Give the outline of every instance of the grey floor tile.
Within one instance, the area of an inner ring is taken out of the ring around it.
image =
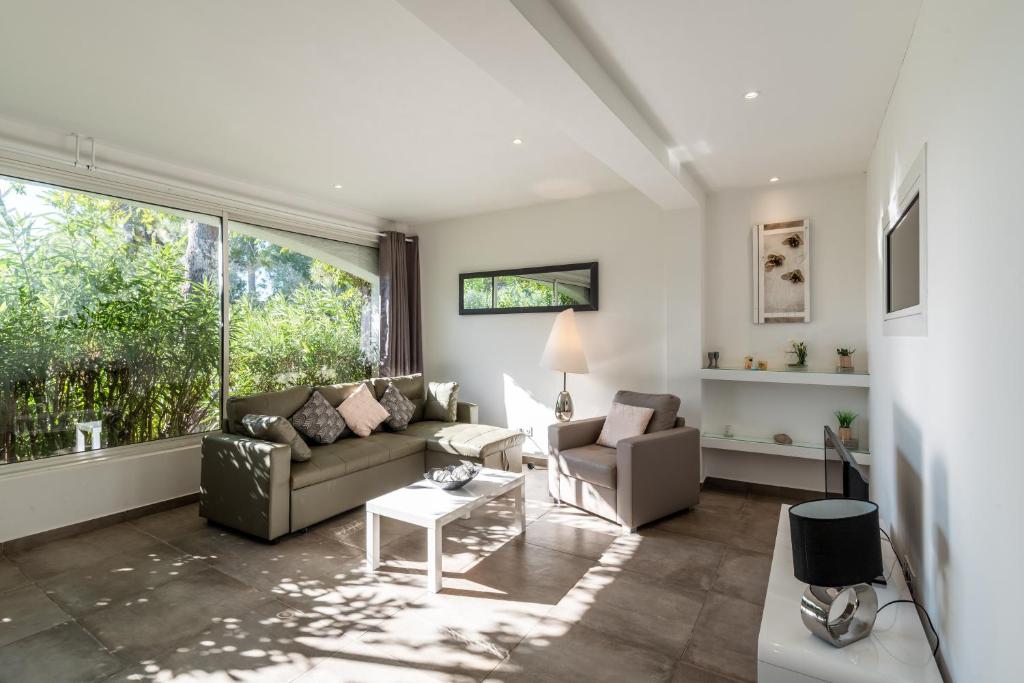
[[[712,587],[715,591],[746,600],[757,605],[763,605],[765,597],[771,565],[771,556],[761,553],[728,548],[718,570],[718,574]]]
[[[684,662],[678,662],[674,671],[671,683],[734,683],[738,679],[728,678],[696,667]]]
[[[720,544],[652,529],[639,533],[619,537],[604,554],[600,560],[603,565],[618,567],[662,579],[669,579],[695,590],[709,590],[712,586],[717,573],[717,568],[727,547]]]
[[[680,584],[612,567],[593,567],[550,612],[549,616],[569,624],[580,624],[636,646],[653,649],[675,660],[683,653],[703,604],[705,593],[684,588]]]
[[[617,538],[607,533],[555,521],[549,521],[546,516],[528,526],[526,537],[529,543],[593,560],[598,560]]]
[[[45,579],[69,570],[87,567],[110,556],[149,545],[153,542],[153,537],[125,523],[115,525],[72,537],[50,542],[30,549],[9,553],[8,558],[17,564],[23,574],[33,580]]]
[[[191,681],[234,683],[239,681],[273,683],[290,681],[308,671],[339,648],[341,644],[339,637],[329,630],[325,632],[314,622],[276,602],[267,602],[250,612],[234,617],[214,618],[210,627],[201,633],[179,641],[172,650],[121,672],[110,681],[145,681],[182,683]]]
[[[449,576],[462,573],[519,536],[516,530],[507,526],[481,526],[471,527],[450,523],[443,528],[442,555],[442,570]],[[427,533],[425,529],[420,529],[415,533],[406,535],[381,548],[385,567],[402,568],[418,572],[425,577],[427,554]]]
[[[733,510],[716,507],[701,507],[666,518],[652,525],[656,529],[681,534],[757,552],[772,553],[778,522],[778,510],[767,512],[762,508],[745,505],[740,510]]]
[[[70,616],[61,609],[41,590],[34,585],[29,584],[0,593],[0,647],[9,644],[70,620]]]
[[[625,643],[621,639],[579,624],[569,624],[549,617],[543,621],[515,648],[510,656],[485,680],[495,683],[511,683],[561,681],[569,682],[624,681],[667,682],[671,680],[675,663],[673,659],[654,650]]]
[[[744,600],[712,592],[708,596],[683,657],[684,662],[715,673],[753,683],[756,679],[757,641],[761,618],[761,608]]]
[[[309,532],[338,542],[342,542],[356,547],[365,550],[366,546],[366,516],[365,507],[360,507],[329,519],[310,527]],[[382,548],[407,535],[421,532],[425,534],[425,530],[414,525],[389,518],[381,518],[381,542]]]
[[[73,569],[53,577],[39,581],[38,585],[45,590],[50,597],[72,615],[81,616],[144,593],[168,582],[201,570],[206,566],[192,556],[163,542],[155,541],[136,550],[108,557],[83,569]]]
[[[65,623],[41,632],[8,646],[0,648],[0,680],[11,683],[59,682],[64,683],[92,683],[103,680],[122,669],[122,663],[76,623]]]
[[[477,586],[468,590],[468,594],[492,594],[497,591],[503,593],[510,599],[553,606],[564,596],[593,565],[593,561],[529,544],[517,537],[458,577]],[[450,590],[464,590],[456,585]]]
[[[6,591],[11,589],[28,583],[29,579],[23,574],[16,564],[4,557],[0,555],[0,591]]]
[[[199,508],[198,503],[193,503],[128,521],[133,526],[162,540],[169,541],[199,530],[207,526],[206,520],[199,516]]]
[[[153,657],[171,648],[175,642],[209,628],[214,619],[237,618],[270,599],[268,595],[257,591],[213,569],[207,569],[164,584],[142,595],[117,602],[108,607],[81,617],[78,621],[112,652],[129,664]]]
[[[716,489],[705,489],[701,491],[698,507],[703,508],[718,508],[737,511],[743,507],[748,499],[748,495],[745,493]]]

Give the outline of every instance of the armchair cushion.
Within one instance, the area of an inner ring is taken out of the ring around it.
[[[612,402],[633,406],[650,408],[655,411],[644,432],[651,433],[673,428],[676,423],[676,417],[680,407],[680,398],[670,394],[651,394],[631,391],[619,390],[615,396]]]
[[[563,475],[599,486],[614,489],[616,485],[616,450],[608,447],[592,444],[559,451],[552,457],[557,465],[558,471]]]
[[[598,445],[615,448],[620,440],[643,434],[654,412],[652,408],[633,406],[617,403],[613,403],[597,441]]]

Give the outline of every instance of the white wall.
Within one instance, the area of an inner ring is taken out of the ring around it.
[[[120,455],[89,462],[61,463],[59,458],[51,462],[40,462],[27,470],[16,464],[4,466],[21,470],[5,471],[0,480],[0,542],[6,541],[94,519],[195,493],[199,490],[200,455],[197,439],[189,438],[166,444],[145,444],[139,447],[144,453],[137,455]]]
[[[896,544],[907,553],[919,577],[917,591],[942,634],[942,653],[951,678],[960,681],[1007,681],[1020,679],[1020,615],[1024,605],[1018,582],[1024,562],[1022,482],[1024,474],[1019,421],[1024,413],[1024,370],[1020,349],[1024,333],[1021,274],[1024,234],[1020,224],[1021,160],[1024,156],[1022,66],[1024,62],[1024,2],[926,0],[869,166],[866,241],[869,252],[867,304],[872,370],[872,483],[884,517],[893,524]],[[881,325],[880,217],[923,144],[927,143],[929,298],[927,337],[884,337]]]
[[[773,369],[788,363],[785,353],[792,338],[808,342],[810,369],[832,370],[836,364],[836,347],[856,347],[855,366],[867,370],[864,291],[865,255],[863,236],[865,178],[860,174],[806,182],[718,192],[709,197],[704,272],[704,348],[721,352],[721,366],[741,367],[745,355],[766,360]],[[781,431],[797,441],[822,442],[822,425],[836,426],[833,413],[837,409],[853,410],[862,416],[855,424],[855,436],[867,438],[867,393],[865,389],[704,381],[702,427],[709,432],[720,432],[727,423],[737,435],[769,437]],[[811,323],[754,325],[752,319],[751,231],[754,224],[810,218]],[[704,449],[705,476],[813,490],[824,488],[820,461]]]
[[[675,393],[683,399],[682,413],[691,423],[699,420],[699,381],[696,377],[700,354],[701,212],[696,209],[665,212],[633,190],[419,225],[415,228],[421,239],[425,371],[428,379],[455,379],[461,383],[460,398],[479,403],[481,421],[513,428],[533,427],[535,443],[527,442],[526,449],[546,453],[546,428],[553,420],[552,404],[561,386],[561,374],[539,368],[539,362],[555,313],[458,315],[458,274],[462,272],[598,260],[600,271],[600,311],[576,314],[590,367],[589,375],[570,375],[568,381],[579,418],[605,414],[617,389]]]

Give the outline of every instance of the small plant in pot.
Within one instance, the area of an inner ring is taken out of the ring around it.
[[[853,358],[856,348],[840,348],[837,348],[838,364],[837,370],[840,372],[854,372]]]
[[[850,411],[839,410],[834,413],[839,425],[838,436],[844,445],[850,448],[856,448],[858,444],[856,440],[853,438],[852,425],[858,415]]]
[[[802,368],[806,367],[806,363],[808,352],[808,348],[806,342],[802,341],[790,341],[791,349],[789,353],[795,356],[797,362],[788,364],[789,367],[798,368]]]

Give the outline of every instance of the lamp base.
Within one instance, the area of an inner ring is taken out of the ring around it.
[[[574,414],[574,407],[572,398],[568,391],[564,390],[559,393],[554,406],[555,415],[558,421],[562,422],[566,422],[571,420]]]
[[[877,614],[877,596],[874,589],[870,585],[861,583],[846,588],[836,588],[816,586],[808,586],[803,594],[800,607],[802,620],[806,627],[816,636],[836,647],[841,648],[866,637],[870,634]],[[841,598],[846,598],[846,603],[835,617],[830,614]]]

